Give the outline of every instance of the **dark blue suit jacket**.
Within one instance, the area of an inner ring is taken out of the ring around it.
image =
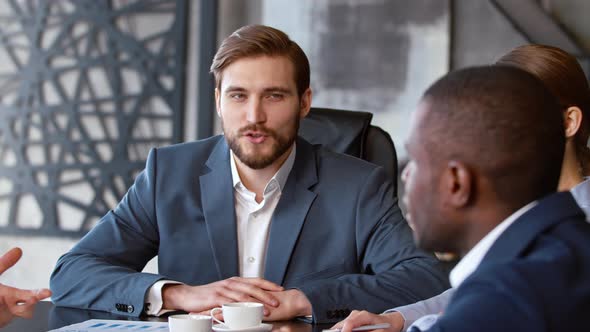
[[[438,269],[436,258],[415,248],[410,229],[402,216],[392,193],[392,185],[381,168],[350,156],[330,152],[299,139],[297,143],[296,159],[272,219],[265,268],[264,278],[289,288],[300,288],[312,303],[314,316],[317,322],[335,321],[344,318],[349,310],[362,308],[376,312],[432,296],[447,288],[446,276]],[[144,305],[144,296],[151,285],[158,280],[166,278],[194,285],[201,285],[238,275],[238,252],[233,190],[228,147],[222,135],[210,139],[151,150],[145,168],[118,206],[104,217],[71,251],[60,258],[51,277],[52,300],[58,305],[117,312],[139,315]],[[148,261],[158,254],[159,275],[140,273]]]
[[[477,331],[481,332],[516,331],[583,331],[590,330],[588,319],[590,312],[590,225],[585,220],[585,216],[569,192],[555,194],[543,199],[534,207],[523,215],[502,234],[489,251],[476,271],[459,286],[444,313],[429,331]]]

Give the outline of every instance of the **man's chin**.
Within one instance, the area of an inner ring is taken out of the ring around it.
[[[263,169],[271,165],[281,157],[289,148],[283,149],[286,145],[281,144],[281,141],[270,135],[264,142],[258,143],[254,143],[242,136],[237,139],[231,139],[227,141],[234,154],[243,164],[253,169]],[[292,143],[288,146],[292,146]]]
[[[245,148],[247,149],[242,149],[241,152],[240,156],[238,156],[240,160],[244,162],[247,161],[253,161],[251,162],[257,161],[268,160],[270,157],[271,159],[272,151],[266,151],[266,149],[251,149]]]
[[[415,245],[419,248],[425,251],[434,253],[435,252],[451,252],[448,248],[448,246],[440,245],[442,244],[432,239],[420,238],[415,231],[413,236]]]
[[[413,237],[415,245],[420,248],[428,251],[432,251],[431,244],[432,246],[432,242],[427,238],[420,234],[423,234],[421,233],[415,229],[413,229]]]
[[[267,153],[252,152],[250,153],[242,153],[240,156],[236,155],[237,158],[244,164],[249,167],[253,169],[263,169],[271,165],[277,158],[272,159],[271,154]]]

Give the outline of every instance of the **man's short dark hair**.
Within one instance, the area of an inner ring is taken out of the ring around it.
[[[565,145],[565,138],[562,113],[558,102],[542,82],[531,74],[516,68],[505,66],[489,66],[464,69],[453,72],[434,83],[425,93],[423,99],[429,106],[429,111],[423,126],[427,132],[427,148],[430,154],[442,160],[457,160],[462,161],[490,180],[498,198],[509,204],[520,206],[556,191],[560,175]]]

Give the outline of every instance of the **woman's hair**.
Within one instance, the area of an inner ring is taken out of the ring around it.
[[[524,70],[538,77],[557,98],[563,110],[573,106],[580,108],[582,112],[582,120],[579,129],[574,138],[575,150],[583,175],[590,175],[590,150],[587,145],[590,134],[590,91],[587,78],[576,58],[559,48],[543,45],[524,45],[514,49],[499,59],[495,64],[514,66]]]

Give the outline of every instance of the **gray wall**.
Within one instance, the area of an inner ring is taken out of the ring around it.
[[[375,122],[391,134],[403,159],[402,143],[407,134],[409,117],[421,93],[431,82],[451,68],[490,63],[514,46],[526,43],[505,18],[486,0],[423,0],[416,1],[397,0],[220,0],[219,41],[243,24],[260,23],[269,24],[284,30],[303,47],[309,56],[312,67],[312,85],[315,92],[314,106],[375,111]],[[0,253],[14,246],[21,246],[25,252],[23,259],[15,268],[0,277],[0,282],[27,288],[47,287],[50,273],[58,257],[78,240],[72,239],[13,237],[0,234]],[[197,87],[196,66],[198,51],[198,25],[199,1],[191,1],[186,95],[185,139],[190,140],[196,138]],[[590,36],[584,15],[587,1],[564,1],[553,7],[557,14],[570,22],[579,35]],[[155,271],[153,261],[148,270]]]
[[[475,0],[454,0],[452,8],[453,23],[452,28],[451,69],[456,69],[468,66],[489,64],[494,62],[498,58],[516,46],[528,43],[513,27],[508,19],[501,14],[489,1]]]

